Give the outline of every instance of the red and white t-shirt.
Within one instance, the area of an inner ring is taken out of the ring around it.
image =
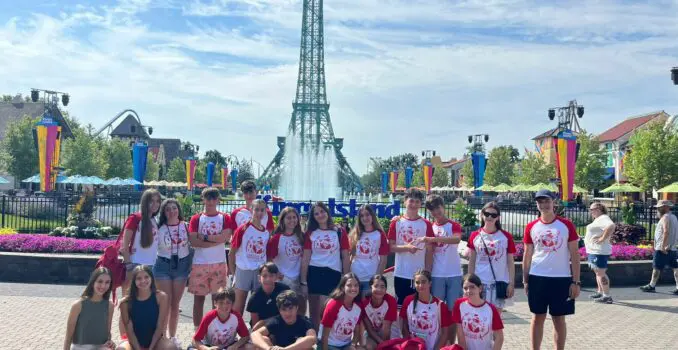
[[[461,262],[458,251],[458,244],[434,243],[433,250],[432,277],[453,277],[462,276]],[[432,223],[432,228],[436,237],[451,237],[456,236],[461,237],[462,232],[462,228],[460,224],[449,219],[446,223],[442,224],[435,222]]]
[[[138,212],[130,215],[126,221],[124,229],[134,231],[134,239],[130,253],[130,259],[132,263],[146,265],[154,265],[157,257],[158,245],[157,231],[158,231],[157,223],[155,219],[151,218],[153,238],[151,245],[145,248],[141,244],[141,238],[142,214]]]
[[[387,256],[389,253],[389,246],[385,234],[381,231],[376,230],[371,232],[363,232],[357,243],[351,267],[351,271],[356,274],[360,281],[364,282],[367,281],[376,274],[381,256]]]
[[[234,229],[233,224],[228,214],[218,212],[217,215],[209,216],[204,213],[196,214],[191,217],[189,225],[189,232],[198,232],[198,239],[202,239],[203,235],[213,236],[221,234],[222,231],[228,229]],[[209,248],[196,247],[193,259],[193,264],[205,264],[226,263],[226,257],[224,245],[217,245]]]
[[[230,216],[235,223],[235,227],[239,227],[245,223],[249,222],[252,217],[252,213],[246,206],[242,206],[233,210]],[[269,232],[273,232],[274,228],[274,222],[270,208],[266,208],[268,214],[262,218],[261,223]]]
[[[163,224],[158,230],[158,257],[171,258],[172,255],[178,255],[178,258],[184,258],[190,254],[188,238],[188,230],[185,222],[181,221],[178,225]]]
[[[419,337],[425,341],[427,350],[433,350],[437,343],[442,328],[448,327],[452,324],[450,314],[447,305],[436,297],[431,296],[431,303],[427,302],[417,301],[416,310],[414,308],[414,299],[415,295],[411,295],[405,298],[400,311],[400,317],[408,323],[410,334],[414,337]]]
[[[452,313],[452,322],[456,324],[460,324],[463,331],[466,344],[465,350],[491,350],[493,346],[493,332],[504,328],[500,314],[493,304],[485,302],[481,305],[477,306],[471,304],[467,298],[460,298],[455,303]]]
[[[334,299],[329,299],[324,311],[319,332],[319,334],[323,334],[323,327],[331,328],[328,341],[328,345],[338,347],[342,347],[350,344],[355,330],[364,314],[360,304],[354,303],[349,311],[342,302]]]
[[[529,274],[538,276],[549,277],[571,277],[570,260],[570,255],[568,247],[568,243],[579,239],[575,226],[567,219],[561,217],[557,217],[552,223],[545,223],[540,218],[531,222],[526,226],[524,236],[524,244],[534,244],[534,252],[532,258]]]
[[[240,338],[251,335],[241,315],[235,311],[231,311],[229,317],[224,320],[218,317],[218,310],[211,310],[202,318],[200,325],[193,338],[195,340],[211,346],[216,346],[225,348],[236,342],[236,332]]]
[[[514,242],[511,234],[504,231],[496,231],[492,233],[488,233],[481,228],[479,231],[475,231],[470,235],[468,243],[468,248],[476,251],[476,255],[475,274],[482,280],[483,284],[490,284],[495,283],[490,266],[490,259],[497,281],[510,282],[509,269],[507,258],[507,254],[515,254],[516,250]],[[487,247],[487,253],[485,249],[485,244]]]
[[[297,280],[300,275],[301,266],[301,262],[303,254],[303,246],[296,235],[275,234],[268,242],[267,247],[267,257],[276,264],[283,276],[291,280]]]
[[[425,236],[434,237],[434,234],[431,223],[427,220],[420,217],[413,220],[401,216],[395,218],[391,221],[388,233],[388,239],[396,241],[396,245],[414,244],[413,242],[416,238]],[[394,276],[406,279],[412,279],[416,271],[425,267],[425,258],[426,252],[425,245],[421,244],[418,251],[414,254],[407,252],[399,252],[395,253],[395,261]]]
[[[311,256],[310,265],[317,267],[328,267],[340,272],[342,272],[341,250],[348,250],[350,247],[348,237],[345,231],[341,229],[341,241],[336,230],[324,230],[318,229],[312,232],[307,233],[304,244],[304,250],[311,250]]]
[[[363,300],[362,305],[366,316],[371,323],[373,328],[378,332],[381,332],[384,321],[396,322],[398,313],[397,306],[397,302],[394,297],[387,293],[385,294],[381,304],[376,307],[372,305],[371,296],[368,296]]]
[[[266,249],[270,234],[263,226],[261,231],[255,227],[250,221],[238,227],[232,237],[231,244],[232,252],[235,252],[235,258],[236,266],[242,270],[256,270],[266,262]]]

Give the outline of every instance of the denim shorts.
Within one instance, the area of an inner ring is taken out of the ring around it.
[[[451,311],[453,307],[456,300],[462,296],[462,276],[456,276],[452,277],[432,277],[432,286],[431,291],[433,295],[446,303],[450,311]]]
[[[605,269],[608,267],[608,263],[609,255],[589,254],[588,253],[588,258],[587,256],[589,266],[592,270],[599,269]]]
[[[188,278],[191,266],[190,258],[189,256],[177,260],[176,267],[172,266],[172,259],[162,257],[158,257],[154,266],[153,267],[153,272],[155,279],[162,280],[185,280]]]

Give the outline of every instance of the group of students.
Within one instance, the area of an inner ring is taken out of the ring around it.
[[[121,252],[128,271],[123,290],[126,296],[120,301],[120,331],[124,339],[117,349],[178,349],[183,347],[176,337],[180,301],[185,287],[194,295],[193,320],[196,331],[189,349],[309,349],[317,343],[318,350],[372,348],[396,338],[420,338],[428,349],[439,349],[447,346],[465,349],[501,349],[503,342],[501,309],[510,304],[514,291],[515,272],[513,255],[516,251],[512,235],[501,228],[499,207],[491,201],[481,209],[481,228],[471,234],[468,244],[470,251],[468,274],[463,276],[457,246],[461,239],[462,226],[446,217],[442,198],[410,188],[405,195],[405,212],[392,220],[386,233],[382,228],[371,205],[360,206],[357,221],[350,233],[334,225],[329,208],[322,201],[312,205],[306,229],[302,229],[299,212],[290,206],[282,210],[276,228],[266,202],[257,198],[254,182],[244,182],[241,188],[246,204],[229,214],[218,212],[219,192],[209,187],[202,192],[204,211],[193,216],[187,224],[182,217],[180,205],[172,198],[162,202],[158,191],[148,190],[142,195],[140,212],[130,216],[125,225]],[[553,214],[553,194],[540,190],[536,199],[542,216],[526,228],[523,284],[530,286],[528,297],[533,316],[531,336],[538,349],[547,307],[554,319],[557,349],[564,348],[563,317],[574,312],[574,300],[579,294],[579,265],[570,248],[574,230],[570,222]],[[69,319],[64,349],[115,349],[110,333],[114,305],[109,300],[112,286],[110,272],[99,267],[93,274],[81,298],[73,305]],[[387,294],[386,259],[389,253],[395,253],[394,296]],[[422,203],[431,212],[433,223],[419,215]],[[213,310],[203,315],[204,301],[210,294]],[[249,311],[251,321],[248,328],[241,316]],[[231,248],[227,259],[223,245],[230,240]],[[305,318],[307,304],[310,320]]]

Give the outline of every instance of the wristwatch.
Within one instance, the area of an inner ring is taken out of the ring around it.
[[[570,283],[578,286],[581,286],[581,282],[579,281],[573,281]]]
[[[208,235],[203,235],[203,241],[205,242],[209,242],[208,237]]]

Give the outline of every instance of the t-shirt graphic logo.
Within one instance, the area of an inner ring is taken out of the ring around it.
[[[218,227],[216,222],[212,221],[205,223],[205,225],[203,227],[203,233],[205,233],[208,235],[215,235],[220,233],[220,231]]]
[[[468,337],[475,339],[481,339],[486,336],[489,332],[489,328],[486,322],[484,322],[478,314],[474,313],[467,313],[463,315],[462,323],[462,327],[469,332],[466,333]]]
[[[329,251],[329,253],[334,253],[337,249],[337,245],[336,243],[329,234],[325,234],[320,237],[314,242],[314,248],[318,248],[317,249]]]
[[[413,321],[417,329],[423,333],[432,334],[436,332],[438,327],[437,320],[435,314],[431,313],[430,310],[426,309],[421,311],[414,315]]]
[[[224,346],[229,344],[230,342],[234,337],[235,333],[235,329],[229,328],[228,329],[222,330],[218,330],[214,333],[210,342],[211,345],[220,346]]]
[[[374,330],[380,330],[383,324],[384,316],[381,311],[377,309],[372,312],[371,313],[370,317],[369,317],[372,322]]]
[[[437,252],[441,253],[446,251],[449,246],[450,245],[440,242],[438,243],[434,243],[434,247],[436,251]],[[446,233],[443,227],[437,227],[435,230],[435,236],[438,237],[445,237]]]
[[[562,240],[560,236],[559,232],[551,229],[547,229],[539,235],[538,241],[539,245],[547,252],[554,252],[558,250],[562,245]]]
[[[300,259],[302,252],[302,248],[297,239],[288,239],[290,240],[285,240],[285,243],[284,250],[288,258],[295,261]]]
[[[336,321],[338,324],[337,328],[336,326],[337,338],[341,339],[345,339],[350,338],[355,328],[355,325],[351,319],[347,318],[340,318]]]
[[[491,259],[495,261],[499,261],[504,255],[504,249],[502,249],[500,241],[484,238],[483,239],[486,245],[482,246],[482,240],[481,243],[481,254],[486,255],[489,253],[489,256],[486,256],[485,259],[483,260],[487,260]],[[485,251],[485,247],[487,247],[487,252]]]
[[[365,258],[371,258],[375,256],[376,256],[376,249],[374,249],[371,239],[365,238],[360,240],[357,247],[358,253],[358,257]]]
[[[247,255],[251,258],[259,258],[263,256],[265,249],[265,245],[262,237],[254,237],[248,241],[246,248]]]
[[[411,244],[417,236],[417,232],[410,226],[405,226],[400,230],[400,234],[402,239],[405,244]]]

